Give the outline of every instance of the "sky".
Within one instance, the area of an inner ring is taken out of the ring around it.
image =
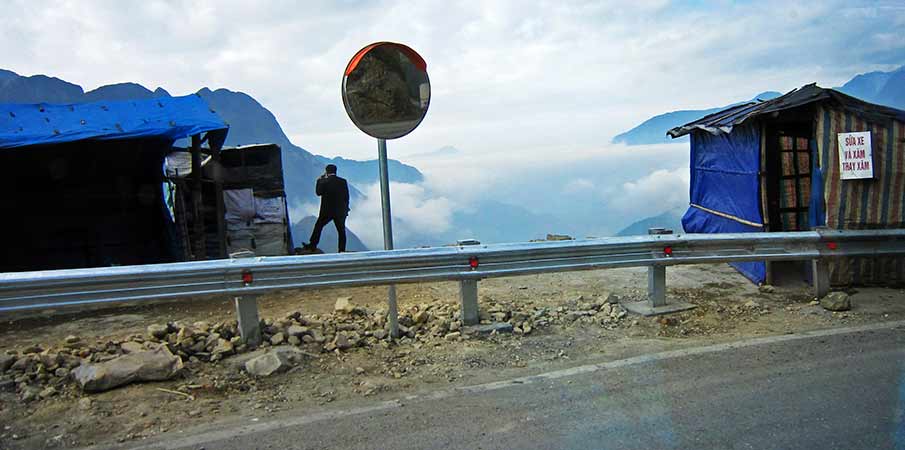
[[[489,190],[531,210],[572,214],[564,205],[580,202],[598,203],[630,218],[687,203],[687,144],[633,147],[610,144],[612,137],[654,115],[672,110],[707,108],[749,99],[764,90],[787,91],[813,81],[828,87],[841,85],[855,74],[905,65],[905,4],[901,1],[667,1],[663,0],[615,1],[288,1],[81,1],[2,0],[4,13],[0,19],[0,66],[23,75],[50,74],[90,89],[127,80],[182,96],[205,86],[247,92],[274,113],[292,142],[316,154],[368,160],[376,156],[376,142],[353,127],[342,106],[340,87],[342,72],[351,55],[373,41],[405,42],[426,59],[432,90],[431,108],[417,131],[388,143],[390,157],[414,163],[428,176],[423,189],[401,188],[413,214],[425,214],[441,206],[466,208]],[[461,150],[455,158],[423,158],[416,155],[449,145]]]
[[[204,86],[244,91],[272,110],[293,142],[315,153],[365,159],[376,154],[374,141],[353,127],[341,105],[340,84],[342,71],[350,57],[362,46],[380,39],[407,43],[426,59],[432,84],[431,108],[422,126],[411,135],[391,143],[389,152],[398,158],[451,144],[467,153],[538,151],[555,152],[565,147],[593,148],[650,116],[668,110],[710,107],[744,99],[766,90],[786,91],[812,81],[828,86],[840,84],[860,72],[893,68],[905,62],[905,4],[900,1],[750,2],[645,0],[628,2],[418,1],[133,1],[81,1],[2,0],[4,13],[0,18],[1,66],[26,76],[44,72],[90,88],[123,81],[136,81],[150,88],[161,86],[174,94],[187,94]]]

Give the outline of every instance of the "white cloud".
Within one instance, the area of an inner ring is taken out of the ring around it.
[[[891,38],[905,20],[905,10],[899,0],[875,2],[832,1],[802,4],[781,1],[689,4],[664,2],[604,2],[437,1],[311,2],[180,1],[146,0],[127,7],[114,0],[67,2],[13,0],[5,3],[0,23],[0,49],[4,67],[24,74],[47,73],[90,87],[134,80],[152,88],[161,85],[177,95],[192,92],[202,86],[224,87],[249,93],[274,112],[296,144],[323,154],[373,158],[374,142],[353,127],[342,109],[339,91],[340,74],[349,57],[365,44],[379,39],[407,42],[426,57],[435,95],[427,118],[416,132],[391,144],[391,154],[400,157],[449,144],[482,152],[506,151],[515,154],[528,146],[554,150],[566,144],[581,148],[595,146],[653,114],[680,108],[707,107],[747,98],[763,90],[787,90],[812,81],[835,86],[860,71],[888,69],[905,61],[905,41]]]
[[[445,232],[450,228],[455,204],[445,197],[433,195],[420,185],[401,183],[390,183],[391,211],[393,218],[393,234],[396,242],[414,242],[421,236],[432,237]],[[367,247],[374,249],[383,249],[382,213],[379,184],[371,184],[362,189],[365,197],[353,202],[347,222],[348,227],[360,237]]]
[[[608,194],[612,201],[611,205],[619,212],[638,219],[657,215],[665,211],[688,206],[690,175],[688,166],[671,170],[661,169],[652,172],[636,180],[623,183],[615,193]]]
[[[563,188],[563,193],[572,193],[585,192],[591,190],[595,188],[595,184],[591,181],[585,178],[579,178],[569,181]]]

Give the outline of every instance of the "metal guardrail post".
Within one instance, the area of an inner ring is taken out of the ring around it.
[[[666,267],[664,266],[653,265],[648,267],[648,299],[652,307],[654,308],[666,305]]]
[[[461,318],[463,325],[476,325],[480,322],[479,313],[477,284],[478,280],[459,280],[459,292],[461,307]]]
[[[661,265],[652,265],[648,267],[648,299],[652,308],[656,308],[666,305],[666,267]],[[650,228],[647,235],[669,235],[674,234],[672,230],[664,228]]]
[[[238,326],[240,334],[247,345],[252,346],[257,346],[261,344],[263,340],[257,304],[257,297],[253,295],[244,295],[235,297],[235,302],[238,321]]]
[[[671,304],[667,304],[666,297],[666,266],[654,263],[648,267],[648,301],[624,303],[623,306],[627,311],[646,316],[653,316],[682,311],[695,308],[696,306],[692,304],[679,302]],[[672,230],[664,228],[650,228],[647,235],[669,235],[674,234]]]
[[[819,299],[825,297],[830,291],[828,262],[823,259],[816,259],[812,260],[812,268],[813,284],[815,296]]]

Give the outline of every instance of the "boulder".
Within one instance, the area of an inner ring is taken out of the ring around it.
[[[851,309],[850,299],[848,293],[836,291],[828,294],[827,296],[820,300],[820,305],[825,309],[831,311],[846,311]]]
[[[290,325],[287,330],[287,334],[290,336],[300,337],[304,335],[309,333],[309,329],[307,327],[296,325]]]
[[[158,381],[170,379],[177,375],[184,367],[181,358],[172,354],[164,344],[153,350],[127,354],[102,363],[92,364],[82,364],[70,374],[85,392],[100,392],[109,390],[119,386],[142,381]]]
[[[9,369],[17,360],[16,356],[5,354],[0,354],[0,373],[2,373]]]
[[[337,312],[351,313],[355,310],[355,306],[351,302],[351,297],[339,297],[336,301],[334,309]]]
[[[228,340],[220,338],[217,342],[216,346],[212,349],[212,354],[217,355],[224,356],[232,354],[234,351],[234,346],[232,342]]]
[[[135,353],[139,352],[144,351],[143,345],[137,342],[129,341],[121,344],[120,347],[124,353],[128,354],[131,353]]]
[[[274,348],[270,351],[245,362],[245,369],[251,376],[264,377],[285,371],[302,361],[305,355],[303,352],[293,347],[283,346]]]
[[[168,326],[159,324],[152,324],[147,327],[147,332],[148,336],[157,339],[165,339],[168,332]]]

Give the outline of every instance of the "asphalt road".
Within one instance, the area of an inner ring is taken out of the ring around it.
[[[771,338],[749,341],[740,346],[718,346],[635,358],[459,390],[448,390],[429,396],[365,405],[359,409],[291,417],[262,424],[198,434],[149,448],[176,448],[189,450],[266,449],[718,449],[905,449],[905,327],[841,333],[837,330],[824,335]]]

